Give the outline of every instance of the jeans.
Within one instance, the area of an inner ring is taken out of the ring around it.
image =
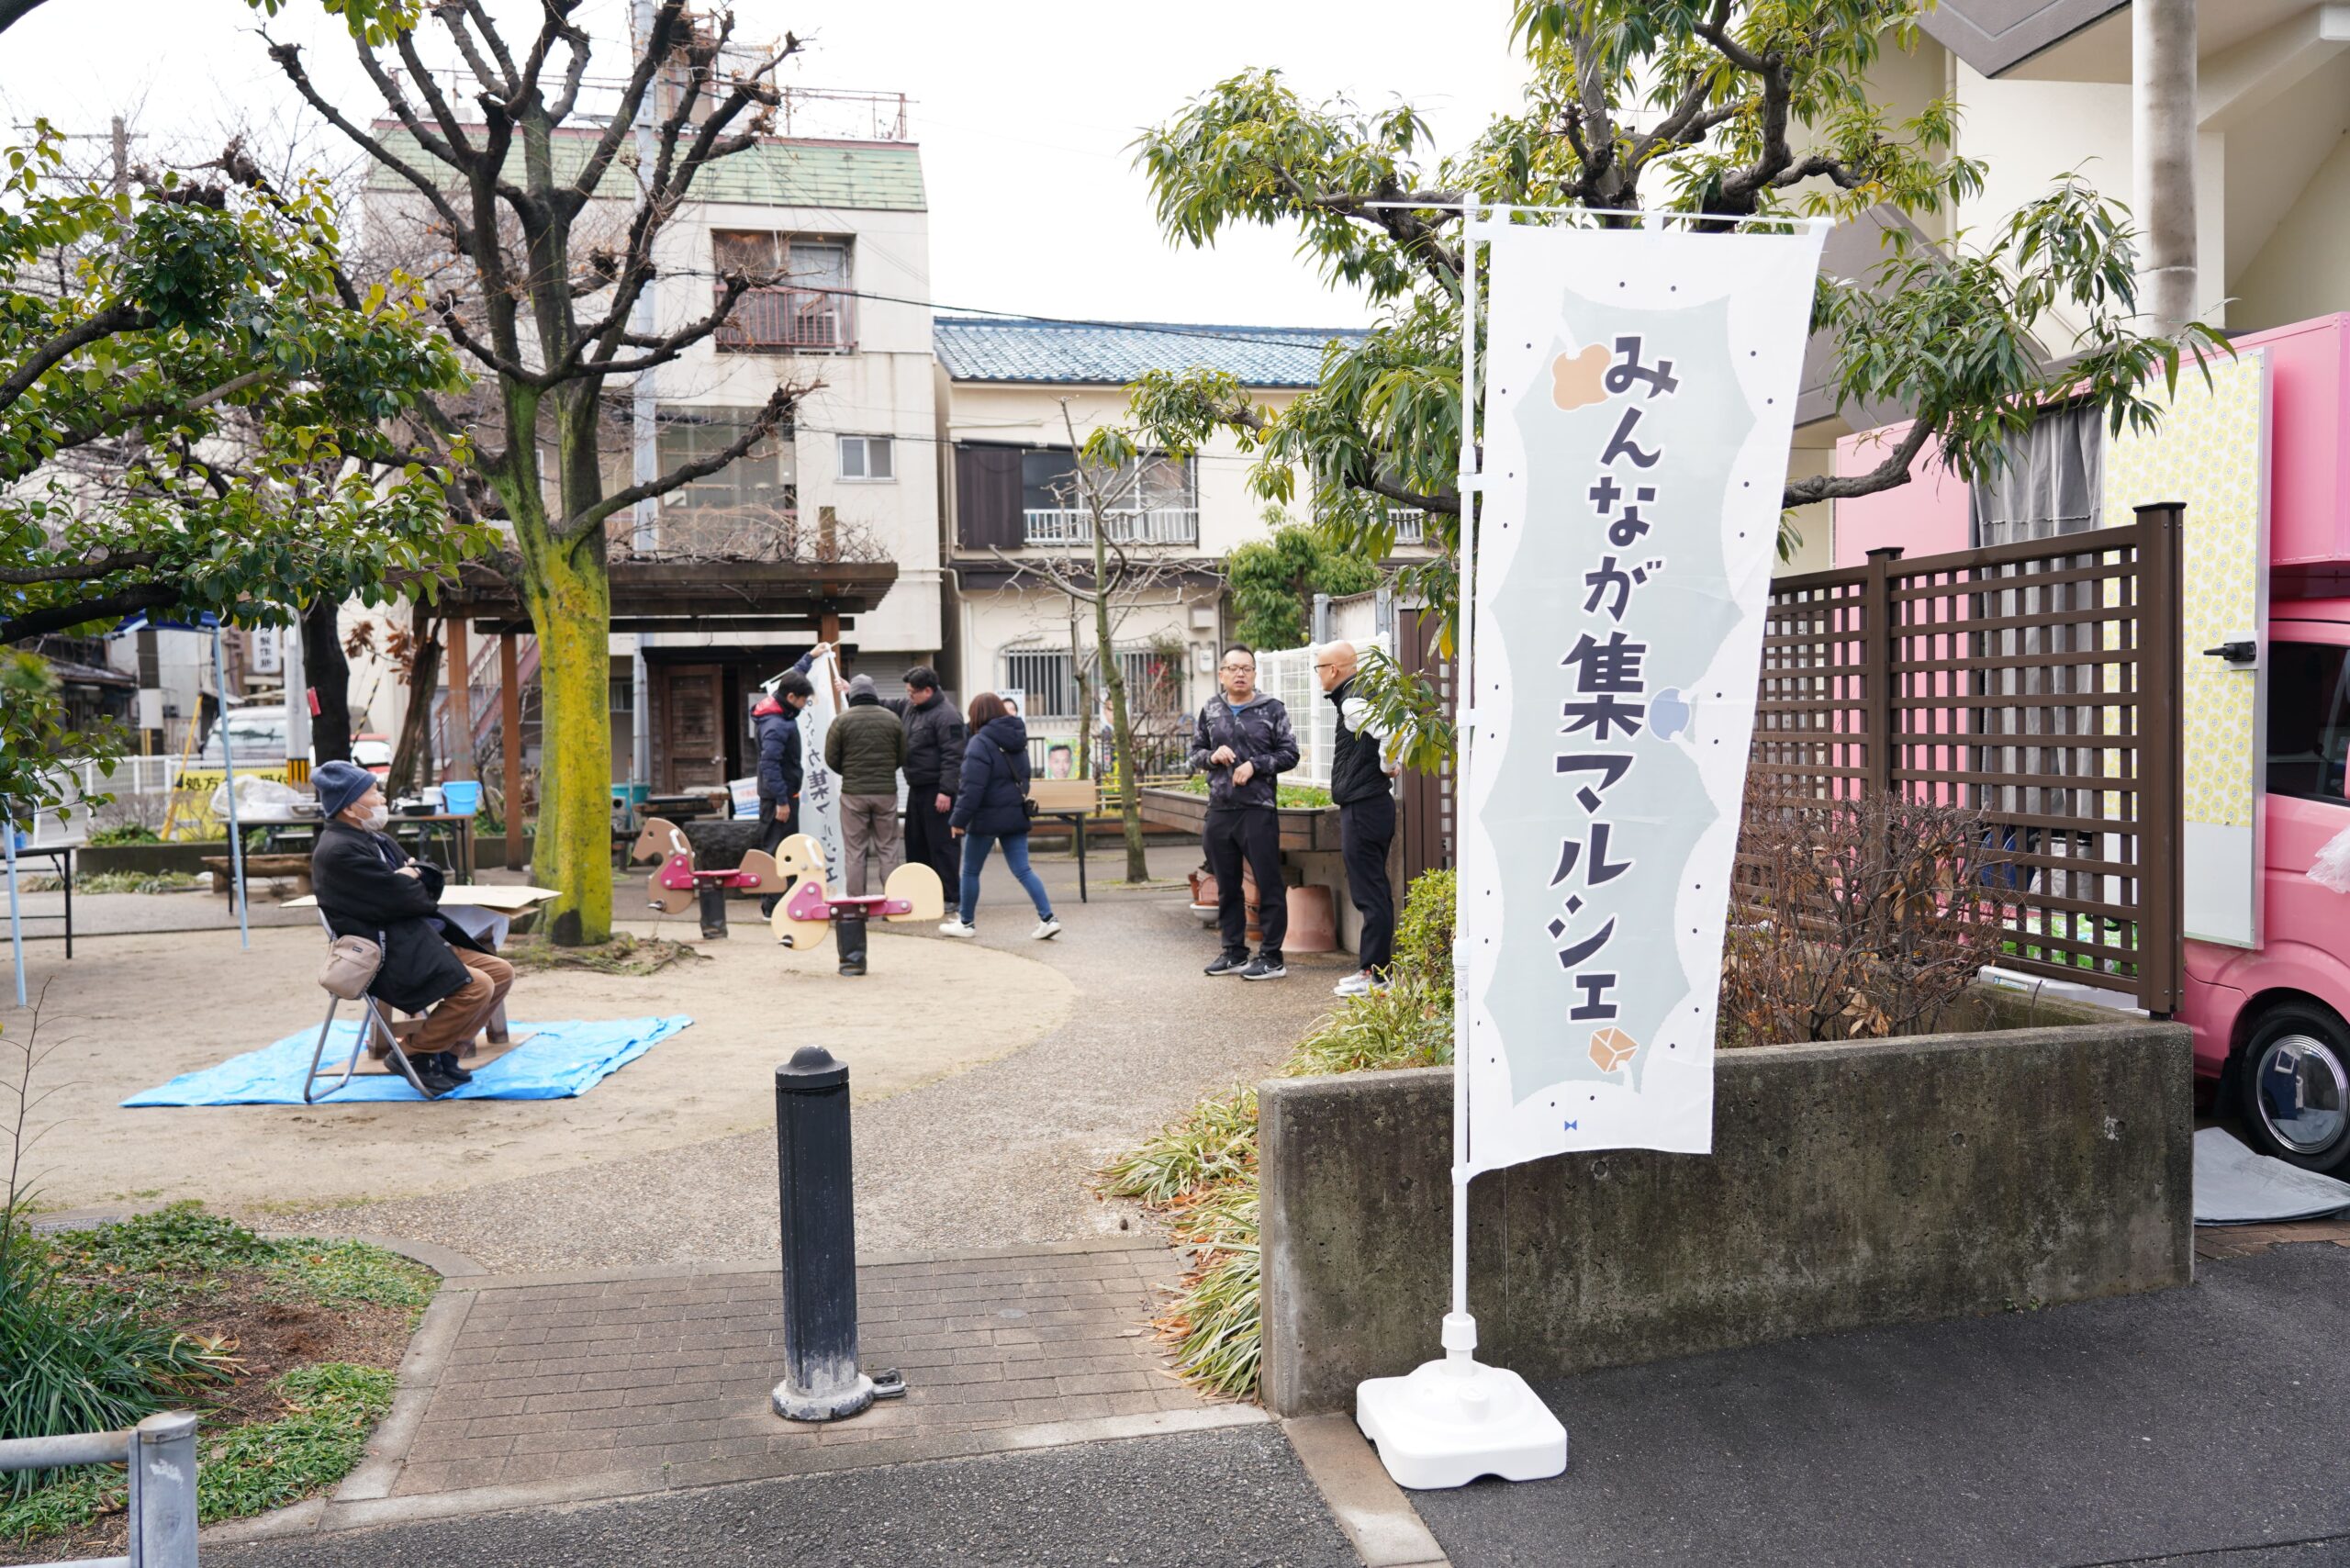
[[[1252,871],[1258,891],[1261,953],[1269,958],[1280,958],[1286,932],[1286,883],[1281,866],[1277,813],[1270,808],[1211,809],[1203,830],[1203,847],[1210,869],[1217,881],[1221,935],[1224,954],[1237,960],[1247,958],[1247,913],[1242,875],[1243,860]]]
[[[1001,841],[1005,862],[1028,894],[1041,922],[1053,918],[1048,897],[1041,880],[1030,867],[1027,832],[1001,837],[990,834],[968,832],[964,835],[958,916],[965,924],[972,924],[979,903],[981,871],[990,848]]]
[[[1395,909],[1387,869],[1388,855],[1395,834],[1397,808],[1392,793],[1339,807],[1342,855],[1350,902],[1361,916],[1359,969],[1384,976],[1392,960]]]

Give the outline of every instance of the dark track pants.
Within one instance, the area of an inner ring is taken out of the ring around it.
[[[1259,920],[1263,955],[1280,957],[1286,932],[1286,885],[1281,866],[1278,817],[1270,808],[1210,811],[1203,829],[1203,846],[1209,867],[1218,884],[1220,928],[1224,952],[1237,958],[1247,957],[1247,914],[1242,878],[1243,860],[1252,870],[1259,895]]]
[[[909,782],[904,838],[904,863],[929,864],[938,874],[944,892],[950,905],[955,902],[961,874],[962,848],[950,833],[950,812],[936,811],[937,784],[918,785]]]
[[[1340,806],[1341,849],[1350,901],[1361,918],[1359,967],[1383,975],[1392,962],[1395,909],[1386,865],[1397,824],[1397,806],[1393,794]]]

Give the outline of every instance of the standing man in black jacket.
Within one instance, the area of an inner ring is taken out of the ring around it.
[[[359,936],[381,944],[384,956],[369,993],[407,1013],[430,1013],[408,1054],[421,1084],[437,1098],[471,1080],[456,1055],[486,1023],[512,983],[513,969],[438,911],[443,877],[439,868],[414,862],[383,830],[388,820],[387,807],[374,775],[346,761],[320,764],[312,778],[326,821],[313,854],[312,881],[319,905],[336,936]]]
[[[953,702],[941,690],[935,672],[928,666],[915,666],[904,675],[905,697],[884,701],[902,720],[907,738],[903,769],[908,793],[904,836],[904,861],[930,865],[938,872],[943,889],[953,890],[959,884],[961,852],[952,834],[949,820],[960,785],[960,772],[968,738],[965,722]]]
[[[1341,848],[1350,900],[1361,919],[1358,970],[1334,987],[1337,996],[1359,995],[1388,986],[1395,913],[1387,864],[1396,828],[1397,813],[1392,777],[1400,767],[1386,753],[1387,731],[1371,716],[1368,700],[1354,691],[1360,656],[1351,643],[1335,642],[1319,651],[1314,666],[1326,698],[1337,711],[1329,793],[1340,812]]]
[[[1286,934],[1286,888],[1279,848],[1277,776],[1298,764],[1300,752],[1284,704],[1254,689],[1255,655],[1248,645],[1236,643],[1225,649],[1218,669],[1222,694],[1205,704],[1196,721],[1190,767],[1208,773],[1210,804],[1203,833],[1205,857],[1217,883],[1222,952],[1204,970],[1210,977],[1235,974],[1248,981],[1285,977],[1281,945]],[[1260,949],[1253,960],[1248,955],[1243,861],[1254,875],[1259,901]]]

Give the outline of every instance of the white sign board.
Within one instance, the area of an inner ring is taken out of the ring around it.
[[[1492,249],[1483,510],[1475,576],[1472,727],[1463,798],[1460,924],[1467,946],[1469,1168],[1481,1170],[1575,1149],[1623,1148],[1710,1151],[1717,989],[1766,606],[1799,372],[1824,225],[1749,233],[1541,228],[1503,222],[1480,226]]]
[[[838,780],[824,763],[825,742],[831,724],[840,711],[836,687],[838,669],[834,655],[828,651],[814,660],[808,673],[815,693],[801,710],[797,721],[801,739],[803,778],[797,831],[816,838],[822,846],[828,879],[836,880],[843,875],[846,861],[841,823]]]

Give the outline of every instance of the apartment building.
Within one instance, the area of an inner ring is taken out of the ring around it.
[[[1080,712],[1080,672],[1091,676],[1096,641],[1091,609],[1052,585],[1055,573],[1090,588],[1093,519],[1075,486],[1076,451],[1096,429],[1126,417],[1127,386],[1148,371],[1206,368],[1232,374],[1260,404],[1279,409],[1317,381],[1326,343],[1357,335],[1342,330],[1256,328],[1153,322],[1070,322],[942,317],[934,322],[936,426],[942,435],[943,558],[948,578],[950,676],[958,691],[994,689],[1016,695],[1040,752],[1064,743],[1081,754],[1080,734],[1099,728],[1100,715]],[[1188,457],[1150,456],[1114,481],[1111,529],[1145,579],[1113,602],[1113,638],[1138,730],[1154,754],[1172,751],[1188,714],[1213,691],[1216,645],[1225,622],[1222,557],[1270,529],[1266,505],[1248,493],[1247,476],[1255,460],[1225,432]],[[1402,548],[1417,549],[1419,521],[1406,521]]]

